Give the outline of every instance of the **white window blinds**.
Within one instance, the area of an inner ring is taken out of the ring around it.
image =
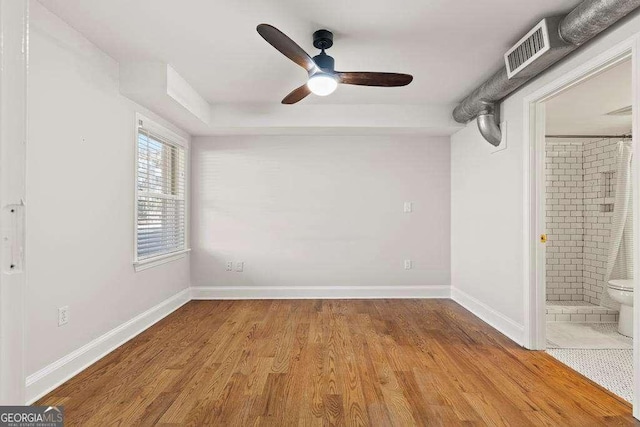
[[[137,218],[136,237],[137,261],[142,260],[179,251],[185,250],[185,149],[139,126],[138,130],[137,181]]]

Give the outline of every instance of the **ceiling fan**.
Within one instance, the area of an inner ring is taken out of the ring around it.
[[[295,89],[282,100],[282,104],[294,104],[303,99],[311,93],[321,96],[326,96],[334,92],[339,83],[364,86],[395,87],[408,85],[413,79],[412,75],[395,73],[375,72],[343,72],[334,70],[335,60],[324,52],[333,45],[333,34],[329,31],[324,29],[316,31],[313,35],[313,46],[321,50],[320,54],[312,58],[298,45],[278,29],[268,24],[259,24],[257,28],[258,33],[270,44],[287,57],[307,71],[309,76],[307,83]]]

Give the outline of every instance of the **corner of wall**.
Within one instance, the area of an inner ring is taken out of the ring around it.
[[[169,298],[90,342],[30,375],[26,379],[26,405],[32,404],[43,396],[70,379],[117,348],[129,341],[184,305],[191,300],[191,288],[187,287]]]
[[[500,332],[521,346],[524,346],[525,339],[524,335],[524,326],[517,323],[501,313],[463,291],[451,286],[451,299]]]

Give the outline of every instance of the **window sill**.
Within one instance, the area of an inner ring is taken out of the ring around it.
[[[142,271],[151,268],[164,264],[186,257],[187,253],[191,251],[191,249],[186,249],[181,251],[175,252],[139,261],[135,261],[133,264],[136,272]]]

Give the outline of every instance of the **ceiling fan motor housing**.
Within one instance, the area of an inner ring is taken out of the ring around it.
[[[335,62],[334,58],[328,55],[324,51],[312,58],[319,68],[324,71],[328,71],[333,72],[335,69]]]
[[[321,29],[313,33],[313,46],[322,51],[319,55],[316,55],[313,59],[317,66],[324,71],[334,72],[335,68],[335,63],[334,58],[325,53],[325,49],[329,49],[333,44],[333,33],[325,29]]]

